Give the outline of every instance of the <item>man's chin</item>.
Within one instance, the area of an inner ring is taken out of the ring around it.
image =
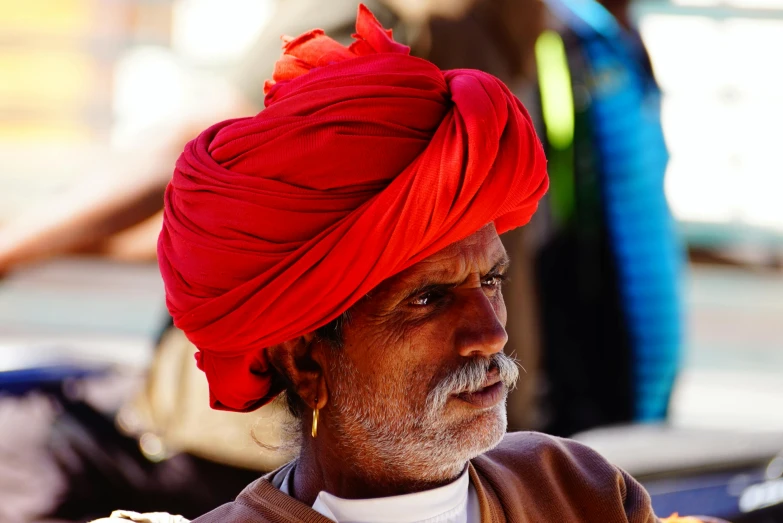
[[[497,446],[505,435],[507,427],[507,417],[505,401],[504,401],[477,419],[475,427],[477,432],[473,432],[475,438],[478,432],[484,435],[484,445],[478,451],[476,455],[483,453]]]
[[[459,456],[467,460],[471,459],[493,448],[499,444],[506,432],[507,422],[505,400],[494,407],[476,412],[472,412],[470,416],[466,416],[462,421],[454,426],[454,432],[453,445],[460,448],[454,450]]]
[[[452,480],[460,474],[468,461],[497,446],[505,434],[506,428],[506,414],[505,401],[500,404],[490,409],[473,410],[468,417],[464,411],[455,412],[447,407],[446,412],[437,423],[430,425],[416,437],[412,435],[418,431],[410,431],[399,433],[393,438],[380,438],[381,441],[392,439],[397,440],[400,444],[389,447],[371,446],[378,460],[385,460],[386,469],[397,469],[396,475],[428,483],[434,483]],[[362,438],[366,445],[375,438]],[[365,447],[364,456],[369,455]],[[355,450],[359,445],[351,445]]]
[[[466,463],[470,460],[492,449],[498,445],[505,434],[506,428],[506,412],[504,403],[493,408],[484,410],[467,419],[440,432],[436,445],[437,451],[430,453],[431,471],[433,475],[431,479],[442,480],[452,479],[462,472]]]

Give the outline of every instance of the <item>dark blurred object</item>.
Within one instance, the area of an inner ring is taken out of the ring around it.
[[[134,509],[144,512],[167,511],[190,517],[195,517],[231,500],[250,482],[260,476],[257,471],[240,469],[205,460],[188,454],[179,454],[161,462],[152,462],[140,451],[138,439],[125,436],[118,432],[113,421],[98,413],[87,404],[79,402],[65,402],[52,428],[50,452],[68,486],[61,495],[62,503],[50,516],[78,520],[101,517],[120,507],[126,507],[132,504]]]
[[[45,517],[76,521],[86,521],[106,515],[118,507],[132,505],[144,511],[173,511],[194,517],[234,498],[238,492],[259,475],[257,471],[238,469],[182,453],[159,463],[150,461],[139,449],[138,440],[123,435],[116,429],[113,420],[82,401],[68,399],[64,394],[44,395],[40,393],[23,398],[0,398],[0,417],[4,420],[0,446],[0,513],[3,523],[24,523]]]
[[[590,428],[630,422],[634,417],[634,399],[631,368],[632,348],[624,323],[612,258],[606,241],[580,242],[574,233],[559,234],[544,246],[538,254],[536,278],[539,294],[543,352],[542,357],[546,384],[543,392],[545,419],[544,430],[557,435],[567,436]]]
[[[470,68],[482,70],[500,78],[519,96],[519,89],[531,86],[535,75],[535,63],[534,48],[536,40],[545,26],[545,8],[541,0],[475,0],[464,5],[461,11],[448,16],[436,14],[431,16],[411,45],[413,54],[424,57],[443,69]]]
[[[739,431],[696,430],[656,425],[642,425],[599,429],[577,434],[574,438],[594,448],[610,461],[628,472],[643,484],[650,494],[656,514],[703,514],[728,520],[734,523],[773,523],[783,521],[783,433],[758,433]]]

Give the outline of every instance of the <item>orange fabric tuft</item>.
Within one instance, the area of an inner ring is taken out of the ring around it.
[[[407,46],[394,41],[392,37],[392,31],[384,28],[366,6],[360,3],[356,24],[357,33],[352,36],[356,40],[348,48],[326,35],[322,29],[314,29],[295,38],[283,36],[283,55],[275,65],[273,79],[265,81],[264,94],[268,95],[275,84],[291,80],[307,73],[312,69],[358,57],[381,53],[392,53],[409,54],[410,50]]]

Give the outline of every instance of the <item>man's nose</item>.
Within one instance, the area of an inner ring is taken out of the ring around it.
[[[457,348],[460,355],[466,357],[489,357],[494,354],[502,351],[508,340],[508,335],[490,299],[479,289],[473,289],[462,296],[463,303],[461,309],[461,315],[456,335]],[[504,307],[501,302],[500,307]]]

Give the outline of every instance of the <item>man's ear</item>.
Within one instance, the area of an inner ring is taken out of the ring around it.
[[[328,400],[328,392],[323,371],[323,361],[322,347],[313,332],[268,348],[270,361],[277,371],[290,382],[297,394],[310,409],[323,408]]]

